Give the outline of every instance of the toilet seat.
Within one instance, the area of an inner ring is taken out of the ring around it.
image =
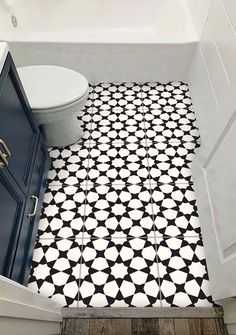
[[[62,108],[67,105],[72,104],[82,99],[88,95],[88,88],[89,90],[87,79],[81,74],[69,69],[63,67],[47,65],[38,65],[34,66],[30,66],[22,67],[17,69],[31,107],[36,113],[48,113],[49,111],[53,113],[53,111],[58,112],[58,109]]]

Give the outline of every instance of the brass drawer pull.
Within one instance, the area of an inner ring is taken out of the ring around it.
[[[34,209],[33,212],[28,214],[27,217],[34,217],[36,213],[38,204],[38,199],[39,201],[38,197],[33,195],[32,197],[31,195],[31,199],[35,201]]]
[[[6,157],[2,152],[1,150],[0,152],[0,168],[4,168],[8,166],[8,162]]]
[[[9,150],[7,145],[6,144],[4,140],[0,139],[0,144],[3,148],[5,152],[3,154],[6,158],[11,156],[11,154],[10,150]]]

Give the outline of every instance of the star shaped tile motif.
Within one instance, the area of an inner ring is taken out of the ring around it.
[[[94,107],[98,108],[102,110],[110,109],[116,107],[120,107],[128,109],[135,109],[142,105],[142,99],[141,88],[139,84],[133,83],[124,83],[118,84],[108,83],[106,84],[102,83],[94,86]]]
[[[155,83],[150,82],[142,85],[142,92],[143,102],[144,106],[148,107],[152,109],[166,107],[185,108],[192,105],[192,104],[189,92],[188,87],[185,83],[181,82],[171,82],[167,84]]]
[[[204,307],[212,305],[212,299],[210,295],[209,282],[207,271],[203,245],[202,240],[198,237],[194,237],[190,238],[180,238],[158,239],[157,244],[158,265],[161,284],[162,307]]]
[[[152,187],[152,193],[153,209],[154,223],[157,236],[200,236],[201,233],[197,209],[195,193],[192,186],[187,184],[172,184],[154,185]]]
[[[195,142],[199,140],[199,133],[196,122],[194,114],[191,110],[186,110],[186,108],[174,109],[171,107],[166,107],[162,109],[150,109],[144,108],[145,122],[146,134],[148,141],[161,142],[172,142],[176,141]]]
[[[83,231],[84,218],[85,210],[86,192],[86,188],[81,186],[82,187],[66,186],[68,187],[56,186],[52,186],[47,188],[45,193],[41,217],[38,228],[38,238],[69,238],[82,237]]]
[[[139,143],[128,143],[122,142],[120,143],[106,143],[94,145],[91,146],[90,155],[88,178],[88,183],[103,184],[121,183],[136,184],[147,181],[149,173],[148,168],[147,152],[145,144]]]
[[[148,236],[153,236],[154,232],[153,224],[152,209],[150,201],[151,195],[148,187],[141,185],[98,185],[95,187],[88,188],[85,221],[85,237],[125,237],[129,236],[133,237]]]
[[[89,146],[83,142],[79,142],[70,146],[62,148],[52,148],[49,153],[52,161],[51,168],[48,175],[48,184],[58,185],[63,184],[70,185],[74,185],[78,184],[85,185],[88,173],[88,166]]]
[[[106,143],[111,142],[119,142],[123,141],[130,142],[140,142],[145,140],[145,130],[144,117],[141,108],[135,109],[128,109],[118,107],[120,108],[116,108],[105,110],[98,110],[94,112],[92,129],[91,136],[91,140],[94,142]]]
[[[90,307],[135,307],[160,306],[160,302],[157,265],[156,260],[156,253],[153,239],[125,239],[107,239],[86,240],[82,256],[81,279],[81,284],[79,290],[79,307],[87,306]]]
[[[155,143],[157,142],[148,143],[147,147],[148,157],[148,163],[150,171],[150,178],[152,182],[167,184],[170,183],[192,183],[191,170],[191,164],[194,158],[196,151],[200,144],[193,142],[182,142],[178,141],[173,143]]]
[[[82,240],[68,240],[63,239],[59,240],[42,239],[36,243],[33,258],[31,272],[28,287],[49,298],[63,306],[77,307],[78,297],[78,289],[80,272],[81,250]]]

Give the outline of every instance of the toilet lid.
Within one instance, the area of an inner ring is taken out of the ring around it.
[[[72,70],[63,67],[47,65],[37,65],[35,66],[31,66],[21,67],[17,69],[28,99],[32,109],[50,109],[60,107],[72,103],[81,98],[88,92],[88,83],[86,78],[82,75]]]

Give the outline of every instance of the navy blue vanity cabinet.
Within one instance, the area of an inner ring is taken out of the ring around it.
[[[3,171],[0,168],[0,273],[10,278],[15,256],[15,251],[17,247],[18,239],[21,223],[23,218],[25,205],[26,201],[26,196],[19,187],[15,181],[7,170]]]
[[[20,283],[27,284],[37,230],[43,195],[46,183],[46,178],[49,167],[49,157],[40,132],[36,124],[12,59],[9,53],[0,76],[0,274],[12,279]]]

